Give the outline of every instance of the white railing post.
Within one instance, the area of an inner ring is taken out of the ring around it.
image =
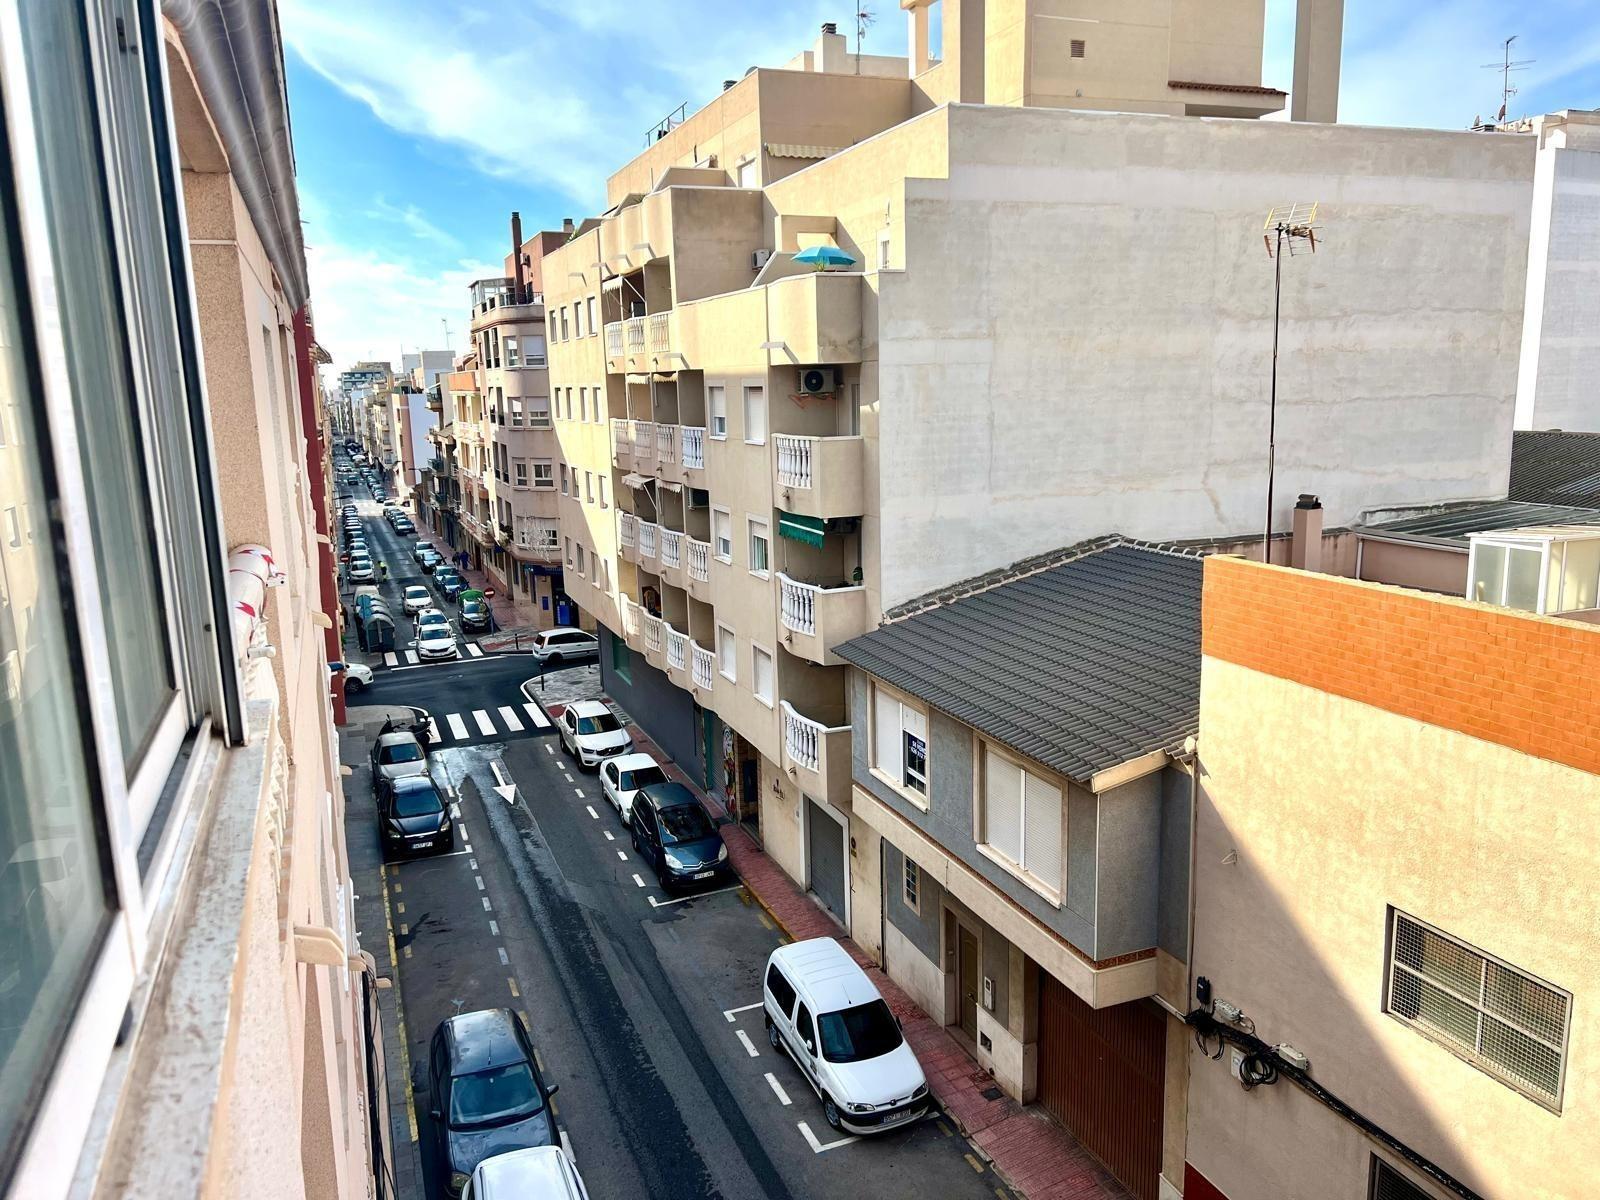
[[[668,424],[662,423],[656,425],[656,441],[658,458],[661,463],[671,463],[676,461],[675,435],[678,427]]]
[[[662,650],[662,620],[653,614],[645,613],[642,618],[645,642],[648,649],[656,651]]]
[[[813,585],[800,583],[779,572],[781,604],[781,616],[784,626],[792,631],[809,636],[814,636],[816,632],[816,599],[819,589]]]
[[[663,566],[677,568],[682,566],[682,540],[683,536],[680,532],[663,529],[660,534],[660,560]]]
[[[640,521],[637,526],[639,552],[642,557],[653,558],[657,557],[659,536],[659,527],[656,523]]]
[[[650,335],[650,346],[652,354],[663,355],[671,352],[670,323],[670,313],[662,312],[649,315]]]
[[[631,439],[636,457],[654,456],[656,452],[656,427],[653,422],[636,420],[632,424]]]
[[[619,541],[622,546],[630,548],[634,547],[636,543],[636,517],[629,513],[619,513]]]
[[[775,435],[779,484],[784,487],[810,489],[813,485],[813,445],[816,439],[789,435]]]
[[[646,347],[646,319],[642,317],[628,318],[625,326],[626,344],[630,356],[636,353],[642,354]]]
[[[681,450],[683,467],[690,469],[703,469],[705,465],[704,452],[704,441],[706,431],[704,427],[681,427]]]
[[[688,542],[689,549],[688,560],[688,570],[691,577],[697,580],[704,582],[709,580],[709,556],[710,544],[690,538]]]
[[[666,656],[669,667],[681,670],[687,669],[688,637],[664,622],[666,633]]]
[[[614,456],[620,456],[626,453],[631,453],[632,448],[629,433],[628,420],[621,418],[613,418],[611,422],[614,444]]]
[[[692,681],[695,687],[710,691],[714,686],[714,654],[697,643],[692,643]]]
[[[623,323],[619,321],[606,324],[605,331],[606,352],[609,357],[621,357],[623,352]]]

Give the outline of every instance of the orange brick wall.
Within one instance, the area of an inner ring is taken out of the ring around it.
[[[1600,628],[1324,575],[1215,556],[1205,563],[1202,624],[1203,654],[1600,775]]]

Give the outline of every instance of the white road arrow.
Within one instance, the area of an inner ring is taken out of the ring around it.
[[[516,790],[516,786],[503,771],[501,761],[497,759],[491,761],[491,767],[498,784],[492,789],[509,804],[513,803]]]

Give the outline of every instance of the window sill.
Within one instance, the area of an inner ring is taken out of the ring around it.
[[[719,669],[718,673],[720,677],[726,680],[731,684],[736,684],[737,680],[736,676],[725,673]]]
[[[746,445],[759,446],[763,446],[767,444],[765,439],[754,440],[747,438],[744,440]]]
[[[928,796],[907,788],[874,766],[869,766],[869,775],[922,812],[931,811]]]
[[[748,573],[752,576],[765,581],[770,581],[770,571],[759,571],[751,569]]]
[[[716,441],[726,441],[727,437],[726,433],[719,434],[715,433],[708,433],[708,439]]]
[[[1052,890],[1002,854],[994,850],[987,844],[975,841],[975,847],[979,853],[993,862],[1021,883],[1039,895],[1054,907],[1061,908],[1061,894]]]
[[[770,709],[774,709],[775,705],[772,700],[757,693],[752,692],[752,695],[755,700]]]

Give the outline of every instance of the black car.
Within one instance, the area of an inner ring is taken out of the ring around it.
[[[426,775],[413,775],[394,780],[377,795],[377,811],[385,854],[448,853],[454,850],[455,836],[447,806],[432,778]]]
[[[518,1016],[506,1008],[463,1013],[440,1022],[432,1038],[428,1065],[430,1110],[447,1195],[459,1197],[481,1160],[515,1150],[556,1144],[556,1131],[549,1110],[549,1099],[558,1089],[543,1082],[531,1042]]]
[[[705,810],[685,786],[672,780],[643,787],[634,797],[629,822],[634,850],[653,866],[664,890],[716,882],[729,874],[727,849]]]
[[[468,599],[460,602],[460,624],[464,630],[480,632],[489,630],[491,620],[489,607],[486,602],[480,599]]]

